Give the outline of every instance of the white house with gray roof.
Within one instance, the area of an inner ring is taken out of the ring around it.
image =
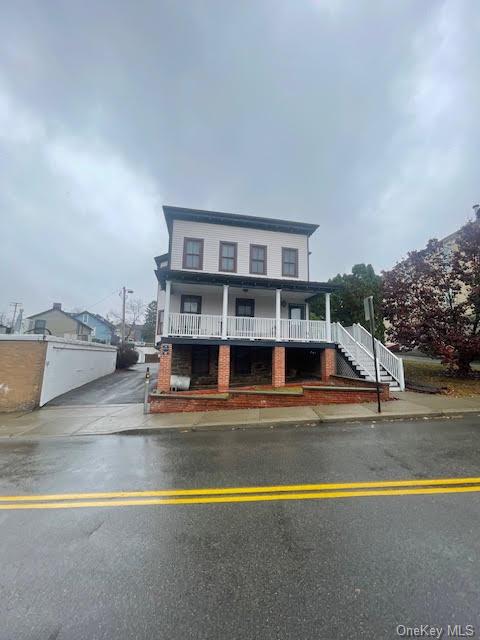
[[[193,386],[216,386],[219,375],[220,347],[228,347],[229,376],[228,385],[274,383],[276,361],[285,369],[276,382],[322,375],[326,352],[335,354],[336,368],[372,380],[375,376],[368,331],[357,327],[345,328],[331,320],[330,297],[337,287],[329,283],[310,280],[309,239],[319,225],[295,221],[165,206],[163,210],[169,234],[169,246],[167,252],[155,258],[158,284],[158,316],[156,342],[166,352],[166,345],[170,345],[172,374],[188,376]],[[403,368],[400,360],[379,343],[382,379],[395,387],[403,388]],[[309,306],[312,299],[319,296],[324,299],[325,321],[310,320]]]

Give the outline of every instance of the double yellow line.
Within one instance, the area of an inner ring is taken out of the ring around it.
[[[256,502],[369,497],[441,494],[480,492],[480,477],[472,478],[448,478],[417,480],[396,480],[390,481],[262,486],[258,487],[239,487],[169,490],[131,491],[29,495],[0,496],[0,510],[35,509],[62,509],[96,507],[112,507],[166,505],[178,505]]]

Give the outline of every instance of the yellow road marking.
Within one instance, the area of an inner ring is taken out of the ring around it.
[[[182,497],[174,499],[150,498],[140,499],[123,499],[103,501],[90,501],[18,503],[0,504],[0,510],[37,509],[61,509],[95,507],[112,507],[135,506],[164,505],[175,505],[252,502],[321,499],[348,498],[387,496],[419,495],[480,492],[480,486],[469,486],[457,487],[451,486],[449,487],[430,487],[407,489],[384,489],[364,491],[326,491],[319,493],[314,492],[306,493],[281,493],[266,495],[259,494],[255,495],[240,495],[201,497]]]
[[[266,486],[244,487],[210,488],[171,490],[126,491],[106,492],[72,493],[34,495],[0,496],[0,502],[22,502],[96,499],[158,497],[226,495],[290,492],[294,492],[373,488],[396,487],[423,487],[421,486],[480,484],[480,477],[471,477],[467,478],[444,478],[416,480],[402,480],[367,482],[335,483]]]

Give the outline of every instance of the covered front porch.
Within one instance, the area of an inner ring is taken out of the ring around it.
[[[221,286],[211,286],[195,284],[183,284],[167,281],[165,288],[165,300],[161,338],[181,337],[214,339],[218,338],[226,340],[233,339],[315,342],[332,342],[332,331],[330,315],[330,291],[319,294],[324,296],[325,320],[310,320],[310,300],[314,296],[310,293],[280,289],[235,287],[225,284]]]

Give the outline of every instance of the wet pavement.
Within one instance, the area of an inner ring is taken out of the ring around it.
[[[144,392],[145,374],[148,366],[151,373],[150,390],[155,389],[158,370],[158,363],[151,364],[138,364],[128,369],[117,370],[113,373],[93,381],[60,396],[47,403],[46,407],[57,406],[80,405],[142,403],[144,399]]]
[[[2,597],[0,601],[0,640],[169,639],[274,639],[397,638],[396,625],[474,624],[480,634],[478,592],[480,585],[480,493],[441,493],[433,495],[398,495],[315,500],[213,504],[124,506],[0,511],[1,540],[0,555]],[[369,424],[344,424],[292,428],[155,434],[147,436],[124,436],[5,440],[0,443],[0,495],[227,487],[468,477],[480,477],[480,424],[477,416],[466,418]]]
[[[138,403],[120,404],[105,403],[89,404],[71,404],[66,402],[56,405],[49,404],[39,410],[24,413],[0,413],[0,438],[21,437],[29,438],[36,437],[99,435],[123,433],[145,433],[162,430],[209,429],[229,429],[239,427],[275,426],[293,423],[301,423],[310,426],[326,422],[363,421],[376,422],[380,419],[432,418],[446,416],[473,415],[480,418],[480,395],[467,398],[454,398],[447,396],[404,392],[397,394],[392,401],[383,403],[382,413],[379,417],[376,403],[342,404],[329,404],[305,407],[270,408],[155,414],[145,413],[143,404]],[[88,390],[81,397],[89,397]]]

